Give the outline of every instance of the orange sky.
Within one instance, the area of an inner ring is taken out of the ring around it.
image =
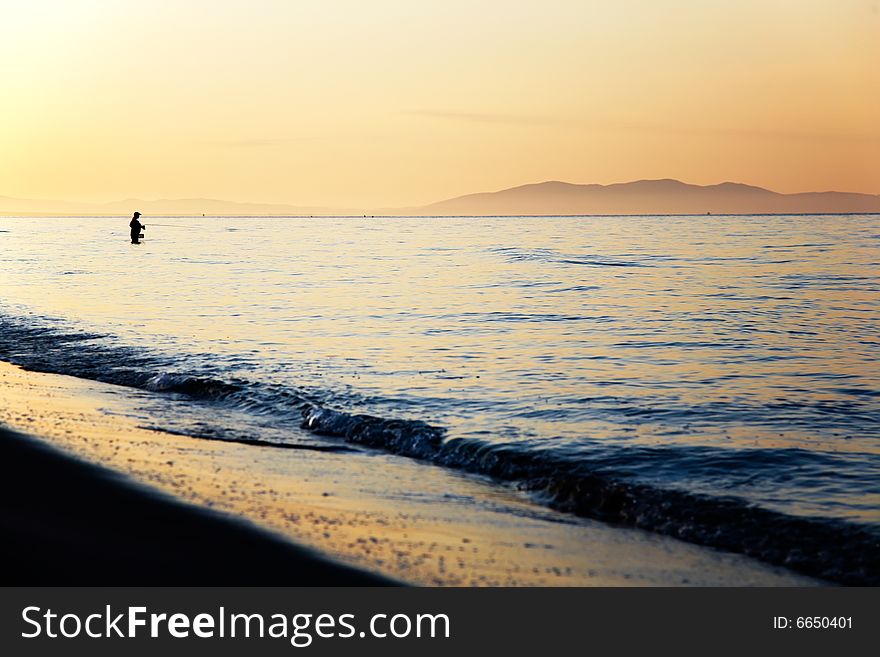
[[[703,185],[733,179],[785,192],[832,189],[880,193],[880,0],[595,0],[414,1],[408,0],[0,0],[0,78],[5,83],[0,111],[0,195],[97,201],[131,197],[204,197],[346,207],[400,206],[549,179],[603,183],[668,176]]]

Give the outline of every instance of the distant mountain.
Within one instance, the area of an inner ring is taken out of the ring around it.
[[[627,214],[688,214],[827,213],[880,212],[880,195],[834,192],[818,192],[782,194],[758,187],[730,182],[706,186],[693,185],[670,179],[662,179],[605,185],[591,184],[581,185],[555,181],[520,186],[495,192],[471,194],[412,209],[414,214],[458,215],[530,215]]]
[[[147,216],[177,215],[252,216],[301,216],[337,214],[359,214],[355,211],[276,204],[238,202],[203,198],[146,200],[133,198],[105,203],[88,203],[48,200],[23,199],[0,196],[0,215],[88,215],[105,216],[130,215],[136,210]]]
[[[670,178],[604,185],[594,184],[576,184],[554,181],[524,185],[499,191],[471,194],[419,207],[372,209],[336,209],[275,204],[234,202],[214,199],[164,199],[154,200],[132,199],[97,204],[21,199],[0,196],[0,215],[129,215],[136,209],[146,216],[169,215],[269,215],[292,216],[349,215],[414,215],[418,216],[493,215],[660,214],[856,213],[880,213],[880,195],[836,192],[832,191],[783,194],[755,186],[729,182],[705,186],[687,184]]]

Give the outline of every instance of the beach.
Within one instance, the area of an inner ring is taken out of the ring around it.
[[[126,227],[107,217],[68,217],[62,221],[82,239],[75,249],[57,240],[56,219],[0,217],[5,252],[0,261],[0,361],[18,366],[4,369],[6,405],[0,421],[193,504],[240,517],[345,563],[407,583],[452,586],[508,585],[745,584],[765,581],[757,562],[838,584],[863,585],[878,582],[878,380],[876,364],[876,216],[626,217],[169,217],[151,225],[142,244],[131,245]]]
[[[67,376],[26,371],[0,362],[0,425],[32,435],[31,440],[3,433],[4,507],[2,518],[7,533],[43,521],[56,536],[51,540],[30,535],[29,549],[18,551],[14,583],[206,584],[373,584],[394,581],[418,585],[465,586],[604,586],[813,585],[821,582],[742,557],[643,532],[559,514],[531,503],[516,492],[480,478],[452,473],[379,453],[359,457],[305,449],[280,450],[218,441],[205,441],[139,427],[123,410],[145,393]],[[392,481],[373,462],[397,458]],[[124,558],[107,559],[121,542],[127,545]],[[118,474],[59,457],[55,450]],[[389,578],[375,580],[364,572]]]

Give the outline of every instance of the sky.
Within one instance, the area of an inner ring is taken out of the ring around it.
[[[880,193],[880,0],[423,0],[0,0],[0,195],[78,201],[197,197],[349,208],[414,206],[458,195],[548,180],[603,184],[649,178],[676,178],[701,185],[733,180],[786,192],[835,190]]]

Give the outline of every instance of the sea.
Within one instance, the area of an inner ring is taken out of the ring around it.
[[[141,389],[131,413],[142,425],[202,440],[240,442],[261,450],[291,446],[337,452],[376,450],[413,458],[425,468],[450,468],[492,480],[553,509],[740,553],[842,582],[877,582],[880,526],[880,219],[877,215],[758,215],[746,216],[386,217],[146,217],[143,243],[129,243],[128,217],[0,217],[0,359],[30,368]],[[278,449],[278,458],[296,458],[297,450]]]

